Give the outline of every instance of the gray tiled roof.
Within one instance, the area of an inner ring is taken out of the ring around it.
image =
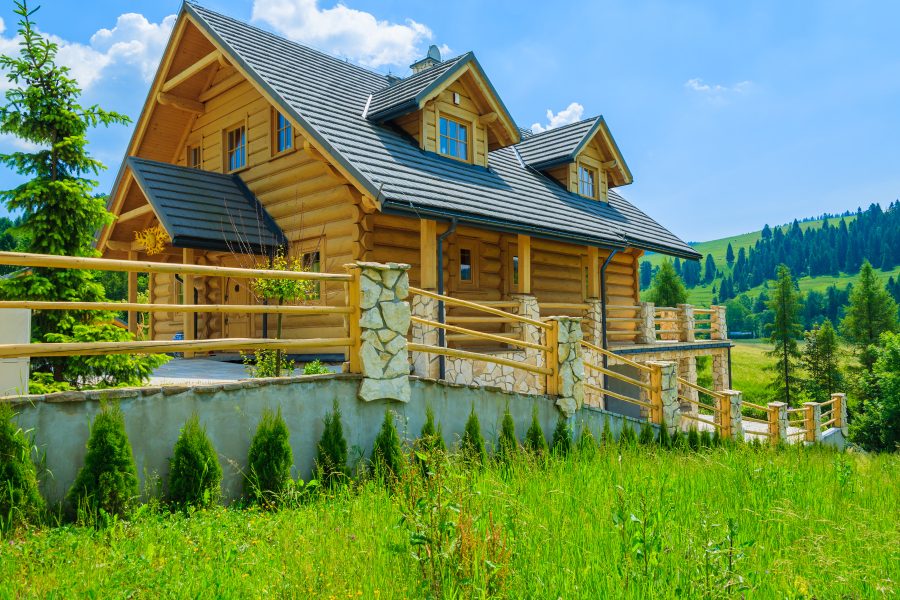
[[[381,122],[394,117],[388,116],[398,108],[408,105],[414,105],[413,107],[403,111],[403,113],[418,109],[418,103],[422,95],[441,82],[444,76],[450,74],[457,65],[465,64],[473,55],[469,53],[459,57],[448,60],[405,79],[376,91],[373,95],[367,113],[367,118],[376,122]],[[385,118],[381,118],[383,114]]]
[[[226,175],[128,156],[126,162],[171,239],[171,245],[176,247],[248,253],[263,253],[274,246],[286,243],[286,238],[259,202],[237,175]]]
[[[373,196],[377,196],[385,212],[404,213],[441,220],[456,216],[463,222],[488,226],[495,229],[608,247],[634,246],[689,258],[700,258],[698,253],[621,197],[610,193],[610,204],[589,200],[571,193],[535,170],[523,167],[511,146],[489,153],[490,169],[469,165],[420,150],[416,142],[396,126],[374,124],[361,116],[368,97],[385,88],[385,77],[204,8],[186,3],[185,7],[258,83],[319,143]]]
[[[539,133],[524,139],[516,148],[526,165],[541,169],[557,166],[553,163],[565,164],[570,163],[586,138],[594,132],[601,117],[594,117]]]

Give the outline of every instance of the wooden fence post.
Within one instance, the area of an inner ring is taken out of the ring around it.
[[[361,373],[359,354],[360,346],[360,336],[361,332],[360,323],[361,316],[360,305],[360,279],[361,268],[356,264],[348,264],[344,266],[353,279],[347,283],[347,291],[345,301],[347,306],[351,306],[354,310],[348,317],[348,337],[353,340],[353,345],[348,349],[349,359],[349,373]]]
[[[546,331],[546,341],[545,345],[551,349],[546,353],[546,367],[552,369],[553,373],[546,376],[546,395],[557,396],[559,392],[558,380],[559,370],[559,321],[552,320],[547,323],[551,326]]]
[[[137,272],[128,273],[127,282],[127,298],[129,303],[137,303]],[[128,311],[128,331],[134,335],[137,340],[138,330],[138,311]],[[136,261],[138,258],[138,253],[135,251],[128,251],[128,261]],[[152,288],[152,283],[148,283],[148,289]]]
[[[183,282],[182,286],[183,306],[194,305],[194,275],[185,273],[182,278]],[[190,312],[183,312],[183,338],[185,341],[194,340],[194,313]],[[194,265],[194,254],[192,249],[185,248],[183,251],[183,265]],[[186,358],[191,358],[195,355],[193,351],[185,351],[182,355]]]
[[[814,402],[804,402],[805,412],[806,441],[813,443],[819,443],[822,441],[821,422],[821,404]]]
[[[770,410],[768,413],[770,440],[773,444],[787,441],[788,423],[788,412],[787,414],[788,405],[783,402],[771,402],[767,405]]]

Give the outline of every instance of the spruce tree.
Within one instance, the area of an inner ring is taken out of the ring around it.
[[[731,243],[728,243],[727,249],[726,252],[726,260],[729,265],[735,261],[735,256]]]
[[[375,440],[371,456],[371,472],[384,478],[386,482],[392,482],[398,480],[405,471],[406,463],[401,447],[400,439],[394,423],[394,417],[390,410],[386,408],[381,429]]]
[[[567,456],[572,447],[572,443],[571,432],[566,419],[562,414],[560,414],[552,437],[552,451],[559,456]]]
[[[518,452],[518,443],[515,432],[515,423],[509,411],[509,402],[507,400],[501,425],[501,432],[498,442],[498,446],[496,458],[504,461],[508,460]]]
[[[597,443],[589,426],[583,423],[577,444],[578,454],[584,458],[594,458],[597,454]]]
[[[656,306],[665,307],[674,307],[680,304],[686,303],[688,298],[688,293],[680,276],[676,273],[671,261],[667,258],[665,258],[654,278],[654,284],[648,295],[648,301],[653,302]]]
[[[538,409],[535,404],[532,411],[532,421],[530,426],[526,433],[525,442],[525,447],[530,451],[536,455],[540,455],[546,453],[547,449],[547,443],[538,419]]]
[[[802,311],[801,298],[797,291],[789,268],[782,264],[777,268],[777,279],[772,298],[766,305],[775,313],[774,322],[766,325],[766,330],[769,334],[766,342],[773,345],[773,349],[767,352],[767,356],[776,359],[775,365],[764,367],[775,375],[768,388],[773,390],[775,399],[791,404],[791,392],[796,390],[798,362],[800,355],[797,339],[801,332],[799,320]]]
[[[841,351],[839,342],[830,320],[826,319],[821,325],[815,325],[812,330],[806,332],[801,366],[806,370],[808,378],[804,386],[807,392],[816,402],[824,402],[830,399],[830,395],[839,391],[840,384],[843,378],[840,368],[840,361]]]
[[[884,272],[888,272],[892,271],[894,267],[893,254],[888,244],[884,242],[882,252],[882,259],[881,270]]]
[[[485,444],[481,429],[480,422],[473,403],[471,411],[466,423],[463,437],[461,441],[461,450],[464,456],[477,463],[483,465],[487,463],[487,453]]]
[[[16,525],[34,520],[44,507],[44,500],[39,492],[35,467],[31,457],[31,445],[25,434],[13,421],[15,414],[9,403],[0,402],[0,533],[4,533]]]
[[[348,444],[343,434],[342,415],[337,397],[333,397],[332,412],[326,412],[323,422],[323,432],[317,447],[317,452],[315,463],[320,474],[321,483],[330,486],[349,481],[350,471],[348,464]]]
[[[104,401],[101,405],[101,410],[94,418],[83,467],[79,470],[74,483],[67,496],[67,500],[73,509],[79,509],[85,504],[89,507],[103,510],[108,515],[123,516],[134,498],[138,497],[139,489],[137,471],[128,436],[125,430],[124,416],[118,403]]]
[[[840,324],[840,330],[845,339],[855,346],[857,355],[862,366],[870,372],[876,359],[874,349],[880,345],[880,336],[886,332],[896,332],[898,328],[898,306],[888,291],[884,288],[871,265],[866,260],[860,271],[859,283],[850,294],[850,305],[846,310],[846,315]]]
[[[187,419],[175,444],[170,464],[168,500],[175,505],[189,505],[208,506],[213,505],[218,501],[222,476],[222,469],[215,449],[206,431],[205,425],[201,427],[198,414],[195,410]]]
[[[707,283],[712,282],[716,277],[717,270],[716,267],[715,262],[711,254],[708,254],[706,258],[705,265],[705,271],[704,278]]]

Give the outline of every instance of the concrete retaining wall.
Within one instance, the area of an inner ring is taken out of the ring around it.
[[[191,387],[178,386],[115,390],[104,392],[70,392],[16,399],[17,423],[24,431],[32,430],[39,450],[46,453],[46,467],[52,474],[43,491],[54,501],[64,498],[84,460],[91,421],[99,410],[102,396],[120,401],[143,489],[146,477],[160,476],[165,483],[172,450],[184,422],[193,410],[198,411],[220,456],[224,476],[222,490],[228,500],[239,496],[252,434],[265,406],[279,407],[290,430],[294,461],[293,476],[309,480],[313,472],[316,446],[322,434],[324,414],[332,409],[333,398],[337,397],[343,414],[344,431],[352,456],[368,458],[387,407],[396,412],[399,435],[411,441],[417,438],[425,421],[425,407],[431,403],[449,448],[458,443],[473,403],[488,445],[499,435],[500,423],[507,400],[521,441],[531,422],[532,406],[536,406],[548,444],[560,413],[553,397],[502,392],[498,388],[467,386],[410,377],[411,397],[409,404],[383,401],[363,402],[357,399],[361,379],[360,375],[330,374]],[[570,421],[576,436],[584,425],[590,427],[598,440],[606,417],[617,437],[625,422],[632,422],[636,432],[641,422],[592,407],[578,411]]]

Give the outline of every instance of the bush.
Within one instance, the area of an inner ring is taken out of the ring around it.
[[[712,447],[720,447],[722,444],[722,439],[720,430],[718,427],[714,427],[714,431],[712,437]]]
[[[668,426],[663,415],[661,422],[660,431],[658,437],[658,443],[661,448],[666,449],[671,449],[671,440],[670,436],[668,432]]]
[[[692,425],[688,433],[687,439],[687,443],[690,449],[696,451],[700,448],[700,438],[696,426]]]
[[[686,437],[681,429],[677,429],[675,433],[671,438],[671,448],[678,450],[685,450],[687,447],[687,439]]]
[[[83,467],[79,470],[74,483],[67,496],[70,506],[76,509],[88,508],[102,511],[110,516],[123,516],[133,498],[137,497],[139,492],[137,472],[128,436],[125,430],[124,416],[118,403],[111,403],[103,401],[92,425]]]
[[[631,448],[637,445],[637,438],[632,425],[630,421],[624,421],[622,431],[620,435],[619,444],[623,446]]]
[[[651,424],[647,421],[644,421],[641,425],[638,441],[639,444],[647,446],[656,444],[656,435]]]
[[[311,362],[310,362],[305,365],[303,375],[327,374],[331,372],[327,367],[322,364],[320,360],[317,359]]]
[[[509,402],[507,400],[503,418],[501,425],[501,433],[498,442],[498,451],[496,457],[499,460],[508,460],[518,452],[518,441],[515,432],[515,426],[514,421],[509,411]]]
[[[712,448],[712,439],[710,434],[708,430],[704,429],[700,435],[700,446],[706,448]]]
[[[427,452],[438,451],[446,455],[447,450],[442,431],[442,427],[439,422],[435,429],[433,406],[430,404],[426,406],[426,421],[422,428],[420,444],[422,449]]]
[[[332,412],[327,412],[323,420],[323,432],[317,447],[317,453],[315,461],[319,474],[320,481],[325,485],[332,486],[340,482],[345,482],[349,480],[350,472],[348,465],[348,445],[343,435],[342,422],[342,415],[337,397],[333,398],[333,408]]]
[[[277,367],[279,352],[278,350],[256,350],[252,353],[246,352],[240,352],[246,373],[249,378],[264,378],[275,377],[278,371]],[[295,367],[293,360],[288,359],[286,355],[281,354],[281,376],[291,376]]]
[[[290,470],[293,464],[292,450],[289,441],[290,434],[279,407],[276,412],[266,406],[263,410],[262,416],[252,439],[248,457],[248,473],[245,478],[244,485],[245,496],[263,504],[272,504],[282,493],[290,481]]]
[[[372,452],[371,469],[372,473],[381,476],[387,481],[392,481],[397,479],[404,473],[406,465],[399,438],[391,411],[386,409],[381,429],[375,440]]]
[[[566,420],[562,414],[560,414],[552,437],[552,448],[554,453],[566,457],[571,449],[572,445],[571,433]]]
[[[0,403],[0,531],[7,531],[17,524],[26,523],[36,518],[44,505],[44,501],[39,492],[34,464],[31,459],[31,444],[24,433],[13,421],[15,414],[9,404]]]
[[[537,455],[544,454],[547,450],[547,446],[545,438],[538,419],[538,408],[535,404],[532,411],[532,422],[526,433],[525,442],[526,449]]]
[[[187,419],[174,448],[174,456],[170,462],[169,489],[169,499],[173,504],[207,506],[214,505],[218,500],[222,475],[222,469],[215,449],[206,431],[205,425],[201,427],[198,414],[195,410]]]
[[[480,423],[473,403],[471,411],[466,423],[464,433],[461,444],[461,450],[463,454],[471,460],[483,465],[487,460],[487,454],[484,440],[481,431]]]
[[[874,357],[873,371],[861,373],[859,384],[861,395],[865,400],[857,405],[857,412],[850,426],[849,439],[869,451],[882,452],[893,452],[900,446],[900,334],[884,333],[880,339],[881,347],[872,346],[868,352]]]
[[[589,426],[583,424],[577,443],[577,449],[579,453],[583,458],[592,459],[597,455],[597,444]]]
[[[611,430],[608,416],[604,416],[604,426],[602,430],[601,435],[600,441],[603,446],[613,445],[617,444],[615,438]]]

